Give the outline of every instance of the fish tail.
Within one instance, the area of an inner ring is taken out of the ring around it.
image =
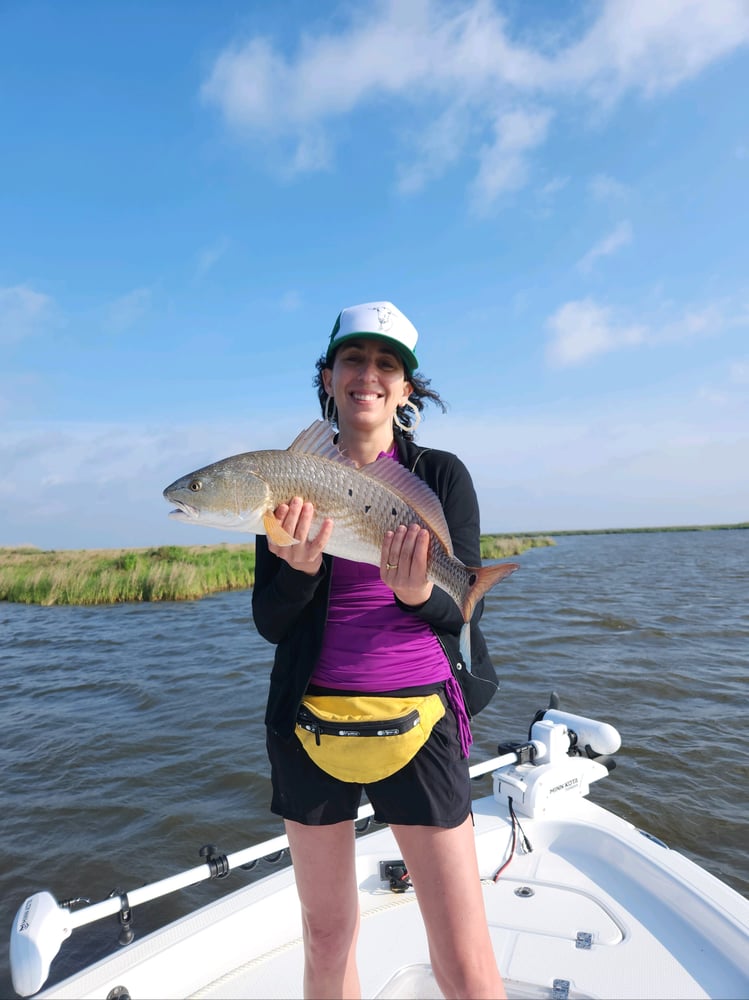
[[[513,563],[501,563],[480,567],[467,567],[470,575],[470,585],[463,604],[462,610],[464,622],[469,623],[477,604],[492,587],[519,568],[519,564]]]
[[[470,631],[470,622],[476,606],[483,596],[496,584],[519,568],[519,564],[511,563],[503,563],[480,567],[468,567],[470,578],[470,586],[464,602],[462,610],[464,621],[460,634],[459,643],[460,652],[469,673],[472,669]]]

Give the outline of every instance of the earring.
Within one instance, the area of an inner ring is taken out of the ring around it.
[[[410,425],[404,424],[399,418],[397,410],[394,418],[394,422],[399,429],[403,432],[413,434],[421,421],[421,413],[415,404],[409,399],[400,409],[410,408],[413,412],[413,423]]]
[[[324,411],[324,419],[329,423],[333,423],[336,415],[336,411],[334,397],[328,394],[326,401]]]

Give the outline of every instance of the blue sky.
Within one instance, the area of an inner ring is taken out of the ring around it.
[[[749,519],[749,10],[746,0],[568,0],[306,2],[3,0],[0,14],[0,543],[65,549],[242,541],[241,536],[174,523],[160,492],[167,483],[196,467],[240,451],[284,446],[318,414],[311,378],[338,310],[356,302],[390,298],[418,327],[420,368],[450,405],[446,416],[431,408],[419,431],[420,442],[458,452],[473,473],[486,532],[737,522]]]

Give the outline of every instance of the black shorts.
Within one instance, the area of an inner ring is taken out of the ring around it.
[[[471,811],[471,786],[468,761],[461,756],[456,719],[448,704],[444,715],[435,725],[427,741],[410,762],[394,774],[380,781],[363,785],[342,781],[327,774],[312,761],[295,735],[289,742],[267,730],[267,747],[271,766],[272,794],[271,811],[285,819],[312,826],[332,824],[356,818],[364,790],[373,807],[375,820],[381,823],[453,828],[462,824]]]

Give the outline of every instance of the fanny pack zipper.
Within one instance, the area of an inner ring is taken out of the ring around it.
[[[359,737],[363,736],[368,737],[401,735],[409,731],[419,724],[420,718],[419,710],[415,709],[402,718],[389,720],[340,723],[333,723],[320,719],[304,706],[300,706],[296,722],[304,729],[315,734],[316,745],[320,746],[320,735],[326,735]]]

